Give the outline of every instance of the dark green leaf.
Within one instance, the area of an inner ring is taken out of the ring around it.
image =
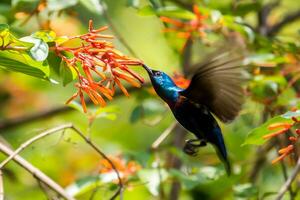
[[[8,51],[0,51],[0,67],[10,71],[14,71],[23,73],[32,76],[39,78],[48,80],[49,74],[49,67],[46,61],[42,62],[34,61],[31,57],[24,53],[20,53]]]
[[[253,144],[254,145],[260,145],[267,141],[263,139],[264,134],[265,135],[274,132],[274,130],[269,130],[268,127],[272,124],[280,122],[285,123],[285,122],[290,123],[292,123],[293,122],[291,118],[294,117],[298,118],[300,115],[300,110],[295,111],[297,112],[292,112],[290,111],[284,114],[270,119],[266,122],[260,126],[254,129],[249,132],[245,141],[243,145]]]
[[[143,112],[143,106],[141,105],[139,105],[135,107],[132,112],[130,118],[130,122],[133,123],[137,122],[138,120],[142,118]]]
[[[68,64],[64,61],[61,61],[60,66],[60,76],[62,80],[63,84],[63,86],[65,86],[69,83],[73,81],[76,77],[76,73],[74,69],[67,65]]]
[[[237,197],[242,198],[246,198],[248,199],[252,197],[257,197],[258,195],[258,191],[257,187],[256,187],[250,183],[247,183],[243,184],[234,186],[233,191],[234,189],[234,195]]]
[[[103,10],[102,6],[100,2],[101,1],[103,0],[80,0],[81,4],[85,6],[86,8],[92,12],[96,13],[97,14],[102,14]]]
[[[57,11],[65,9],[73,6],[77,4],[78,2],[78,0],[69,0],[65,1],[59,0],[48,0],[47,3],[47,7],[49,10],[50,11]]]

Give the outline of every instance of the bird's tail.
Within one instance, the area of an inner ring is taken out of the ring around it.
[[[210,142],[214,147],[220,160],[222,161],[226,170],[228,177],[231,173],[231,167],[227,154],[226,148],[223,137],[221,131],[219,127],[216,127],[212,132],[212,133],[208,135],[208,142]]]

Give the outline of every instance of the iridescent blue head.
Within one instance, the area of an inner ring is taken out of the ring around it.
[[[176,86],[176,85],[170,77],[165,73],[161,71],[154,70],[145,65],[142,66],[146,69],[146,70],[148,73],[153,86],[156,92],[162,99],[168,103],[172,103],[176,102],[179,96],[178,92],[181,91],[182,91],[182,89]]]

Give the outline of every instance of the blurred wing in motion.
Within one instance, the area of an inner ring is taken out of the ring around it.
[[[195,103],[206,105],[221,121],[225,122],[229,122],[233,120],[238,114],[241,108],[243,101],[243,91],[241,86],[243,78],[241,73],[242,69],[241,67],[242,65],[243,56],[236,54],[233,52],[224,52],[214,57],[203,63],[197,64],[194,67],[197,69],[192,77],[191,82],[187,89],[179,93],[186,97]]]

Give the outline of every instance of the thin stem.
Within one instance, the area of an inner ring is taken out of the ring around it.
[[[105,3],[103,2],[105,1],[100,1],[100,3],[103,9],[103,15],[105,19],[114,33],[118,39],[124,46],[129,52],[133,56],[137,58],[138,57],[134,50],[133,50],[123,37],[117,29],[110,18],[107,11],[107,7]]]
[[[121,195],[123,187],[123,185],[122,180],[118,171],[114,164],[97,146],[87,137],[77,128],[73,126],[74,125],[70,123],[68,124],[61,125],[45,131],[34,137],[21,144],[19,148],[9,155],[9,157],[0,164],[0,169],[2,169],[8,162],[16,157],[19,153],[25,149],[30,145],[36,141],[37,141],[43,138],[59,131],[64,130],[69,128],[76,132],[87,144],[88,144],[100,155],[106,160],[108,161],[112,168],[116,173],[119,183],[119,187],[115,194],[111,197],[111,199],[115,199],[118,195]]]
[[[291,186],[291,185],[297,176],[300,170],[300,159],[299,157],[296,165],[291,175],[282,186],[279,191],[277,197],[276,196],[275,200],[280,200],[282,199],[284,195]]]
[[[24,124],[33,122],[39,120],[48,118],[53,116],[72,111],[74,111],[75,110],[71,107],[67,106],[60,106],[58,107],[49,109],[49,110],[44,111],[36,113],[33,113],[33,114],[15,118],[10,119],[6,119],[0,120],[0,132],[6,130],[10,128],[15,128]],[[134,86],[129,86],[126,90],[130,93],[137,91],[140,88],[132,87]],[[122,96],[122,94],[120,90],[117,90],[116,95],[115,93],[115,98]],[[85,100],[87,104],[91,104],[92,102],[89,100],[87,99]],[[145,88],[146,87],[150,85],[149,81],[148,83],[144,83]]]
[[[3,175],[2,170],[0,170],[0,200],[4,200],[4,190]]]
[[[19,155],[15,155],[12,159],[13,160],[19,165],[34,176],[35,177],[46,185],[54,191],[58,193],[59,195],[68,200],[75,200],[73,197],[66,193],[66,192],[63,188],[50,178],[41,171],[35,167],[27,161],[20,156]],[[0,151],[6,155],[10,156],[10,155],[14,154],[14,151],[2,143],[0,141]]]
[[[171,132],[175,129],[177,122],[173,122],[167,129],[165,129],[163,133],[155,140],[151,146],[152,151],[153,150],[156,150],[165,139],[169,136]]]

